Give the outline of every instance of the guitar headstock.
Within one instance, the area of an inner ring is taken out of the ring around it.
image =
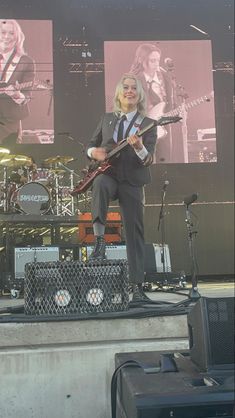
[[[214,91],[211,91],[209,94],[204,96],[204,100],[207,102],[210,102],[211,99],[214,99]]]

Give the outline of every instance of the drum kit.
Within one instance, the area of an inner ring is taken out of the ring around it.
[[[0,209],[5,213],[16,213],[41,215],[45,214],[64,215],[72,216],[79,212],[76,199],[70,195],[70,191],[74,189],[74,179],[76,175],[79,181],[80,176],[66,166],[75,159],[69,156],[57,156],[48,158],[43,161],[43,168],[37,168],[30,156],[10,154],[8,149],[0,147],[0,168],[3,172],[2,181],[0,177]]]

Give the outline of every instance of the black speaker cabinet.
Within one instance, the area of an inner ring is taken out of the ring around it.
[[[129,302],[127,264],[127,260],[106,260],[101,262],[84,263],[79,261],[67,262],[54,262],[30,263],[26,264],[25,277],[25,311],[26,315],[54,315],[83,314],[101,312],[106,312],[123,311],[128,309]]]
[[[234,390],[234,374],[231,370],[217,371],[217,373],[206,372],[202,374],[190,358],[189,353],[167,353],[167,358],[171,357],[174,358],[177,369],[176,371],[163,372],[159,370],[166,352],[140,352],[138,353],[120,353],[115,355],[115,366],[117,367],[123,364],[127,361],[136,361],[144,367],[142,368],[133,366],[124,368],[119,372],[118,376],[116,397],[117,403],[116,414],[116,418],[216,418],[221,417],[233,418]]]
[[[234,297],[210,298],[203,297],[197,302],[188,315],[189,342],[191,359],[203,370],[208,370],[213,368],[217,369],[234,368]]]

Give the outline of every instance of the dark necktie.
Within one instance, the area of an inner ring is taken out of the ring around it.
[[[155,93],[152,86],[155,82],[153,79],[151,82],[147,82],[148,86],[148,94],[150,103],[154,106],[160,102],[159,96]]]
[[[117,138],[117,142],[121,141],[122,139],[123,141],[124,131],[124,122],[127,118],[126,119],[126,115],[123,115],[120,120],[119,126],[118,129]]]

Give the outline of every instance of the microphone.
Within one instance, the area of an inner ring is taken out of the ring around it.
[[[166,191],[166,189],[170,182],[167,180],[164,181],[163,189],[161,190]]]
[[[193,193],[193,194],[186,197],[185,197],[183,201],[186,206],[188,206],[195,202],[198,198],[198,193]]]
[[[174,62],[173,59],[172,59],[168,57],[164,59],[164,63],[167,68],[169,71],[173,70],[174,66]]]

